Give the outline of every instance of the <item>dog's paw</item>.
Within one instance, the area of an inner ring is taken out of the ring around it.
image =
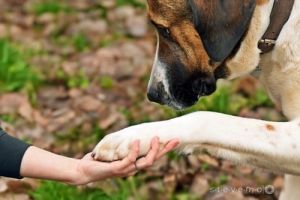
[[[107,135],[103,140],[98,143],[93,152],[93,155],[95,160],[104,161],[112,161],[119,160],[124,158],[129,154],[131,146],[134,141],[139,140],[140,142],[140,152],[139,156],[142,156],[146,154],[149,150],[152,137],[150,134],[145,134],[145,133],[134,128],[130,128],[111,134]]]

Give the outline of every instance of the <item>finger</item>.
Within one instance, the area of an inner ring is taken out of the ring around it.
[[[137,160],[136,163],[138,169],[136,169],[136,167],[134,164],[127,167],[124,171],[124,172],[128,172],[140,170],[145,169],[153,165],[154,161],[159,159],[165,154],[177,147],[180,141],[176,139],[172,140],[171,140],[167,143],[161,151],[159,151],[159,138],[157,137],[152,140],[151,148],[149,152],[146,157],[143,157]]]
[[[152,139],[151,144],[151,148],[146,156],[147,157],[140,158],[136,163],[137,166],[139,170],[147,168],[151,166],[152,166],[155,161],[155,160],[158,155],[160,147],[159,139],[160,138],[156,137]]]
[[[138,171],[134,171],[134,172],[128,174],[128,176],[132,176],[136,175]]]
[[[87,154],[81,159],[84,160],[94,161],[93,157],[93,153],[92,152]]]
[[[156,137],[152,139],[151,144],[151,148],[148,153],[146,157],[143,157],[134,162],[133,164],[128,166],[127,168],[122,171],[122,173],[126,174],[135,172],[142,169],[146,168],[150,166],[154,163],[156,157],[159,151],[159,139],[160,138]]]
[[[165,146],[158,154],[156,158],[156,160],[159,159],[167,153],[175,149],[179,144],[180,143],[178,139],[173,139],[175,140],[170,140]]]
[[[119,177],[131,176],[137,173],[138,171],[135,166],[136,165],[132,164],[126,167],[126,168],[119,171]]]
[[[139,155],[140,147],[140,141],[136,140],[137,141],[134,141],[131,147],[131,151],[128,156],[123,159],[123,160],[119,162],[119,166],[118,166],[120,170],[127,168],[128,166],[134,163],[137,159]]]

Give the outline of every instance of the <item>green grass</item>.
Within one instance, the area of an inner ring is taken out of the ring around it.
[[[90,43],[86,35],[82,34],[78,34],[74,36],[73,39],[73,44],[77,51],[83,51],[89,47]]]
[[[117,4],[117,6],[131,5],[132,6],[136,7],[145,8],[145,4],[138,0],[116,0]]]
[[[114,32],[116,33],[109,34],[111,35],[107,35],[103,37],[102,37],[99,43],[99,46],[102,48],[107,47],[115,43],[123,40],[126,39],[128,40],[129,38],[126,37],[126,35],[122,35],[121,33]]]
[[[135,177],[130,177],[126,179],[114,179],[111,183],[114,187],[108,186],[111,184],[105,185],[105,189],[96,188],[90,189],[92,188],[84,188],[84,189],[73,186],[51,181],[46,181],[42,182],[40,186],[36,190],[31,191],[31,195],[34,200],[126,200],[131,197],[136,200],[143,200],[137,190],[138,186],[140,185],[139,180]]]
[[[89,81],[88,77],[82,72],[74,76],[68,78],[68,80],[67,84],[69,88],[77,88],[86,89],[89,85],[90,84]]]
[[[50,37],[51,42],[59,47],[63,48],[66,47],[73,47],[77,52],[81,52],[87,50],[92,47],[91,43],[88,37],[83,33],[77,33],[70,37],[70,36],[61,35],[61,30],[58,30],[51,34],[51,39]]]
[[[16,121],[18,117],[15,115],[0,115],[0,120],[10,124],[14,124]]]
[[[210,169],[210,165],[207,163],[203,163],[203,165],[202,163],[200,168],[202,172],[204,172]]]
[[[55,182],[46,181],[41,184],[41,186],[32,192],[31,195],[32,196],[34,200],[101,200],[121,200],[126,199],[126,196],[121,193],[116,193],[112,195],[110,195],[106,193],[100,189],[87,189],[81,190],[77,189],[77,187]]]
[[[254,95],[250,98],[249,102],[249,106],[253,108],[258,106],[273,107],[274,105],[273,103],[264,90],[260,89],[256,91]]]
[[[263,90],[257,90],[251,97],[246,97],[232,90],[230,86],[221,86],[215,93],[210,96],[201,98],[196,105],[183,111],[173,111],[171,108],[163,107],[165,111],[167,118],[171,118],[184,115],[192,112],[201,111],[209,111],[222,113],[232,115],[238,115],[242,108],[246,107],[250,109],[254,109],[261,106],[268,107],[272,107],[273,104],[267,95]]]
[[[55,134],[57,143],[58,145],[71,144],[69,149],[68,150],[68,151],[73,152],[84,152],[92,146],[90,145],[94,145],[96,144],[105,136],[105,132],[101,128],[96,125],[95,125],[89,134],[83,134],[81,130],[81,127],[76,127],[72,128],[66,132],[59,132]]]
[[[104,76],[100,78],[100,86],[104,89],[108,90],[113,88],[115,84],[114,79],[113,81],[112,77],[108,76]]]
[[[67,87],[70,88],[76,88],[85,89],[89,87],[90,83],[90,81],[86,74],[85,74],[83,70],[81,70],[77,73],[73,75],[69,75],[65,73],[62,69],[58,69],[56,72],[57,78],[64,81]]]
[[[215,189],[223,186],[227,184],[229,180],[229,177],[226,175],[220,175],[220,176],[215,179],[216,180],[211,180],[209,184],[210,184],[210,188]]]
[[[196,197],[192,197],[188,192],[183,193],[185,192],[177,194],[176,194],[170,199],[175,200],[200,200],[200,199]]]
[[[238,94],[234,94],[229,87],[222,87],[217,90],[217,92],[212,95],[208,97],[203,98],[192,108],[187,110],[188,112],[192,112],[196,110],[201,110],[217,112],[234,115],[238,114],[241,108],[246,106],[248,102],[247,103],[247,99]]]
[[[45,0],[37,3],[33,6],[33,10],[36,15],[41,15],[46,13],[50,13],[55,14],[62,12],[70,12],[71,10],[72,9],[65,4],[64,4],[58,0]]]
[[[228,183],[229,179],[230,178],[226,175],[221,175],[220,177],[219,175],[219,180],[218,180],[220,185],[224,185]]]
[[[0,92],[5,92],[18,91],[24,89],[28,91],[34,90],[38,86],[40,82],[40,78],[38,74],[34,71],[30,67],[26,61],[20,50],[14,45],[6,39],[0,39]]]

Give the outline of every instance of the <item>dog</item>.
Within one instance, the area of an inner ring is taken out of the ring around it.
[[[291,10],[286,21],[281,26],[277,36],[270,39],[263,37],[271,23],[272,12],[276,3],[281,2],[276,0],[148,0],[148,8],[150,20],[157,30],[158,40],[157,51],[148,89],[148,96],[149,100],[178,109],[183,109],[192,105],[202,96],[211,95],[216,89],[216,83],[218,79],[232,79],[245,75],[250,74],[260,68],[258,77],[268,93],[271,99],[281,107],[284,114],[291,121],[285,122],[270,122],[261,120],[244,118],[209,112],[197,112],[170,120],[137,125],[106,136],[94,149],[95,159],[109,161],[125,158],[129,151],[129,146],[132,141],[139,139],[141,143],[141,156],[146,154],[150,147],[151,138],[158,136],[163,144],[173,138],[178,138],[181,142],[178,149],[186,153],[191,153],[196,150],[206,149],[212,155],[238,163],[250,165],[271,170],[277,172],[285,173],[284,189],[280,196],[280,200],[297,200],[300,196],[300,126],[300,63],[300,33],[300,0],[292,1]],[[266,53],[262,51],[258,46],[267,46]]]

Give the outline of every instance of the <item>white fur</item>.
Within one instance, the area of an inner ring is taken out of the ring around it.
[[[156,84],[161,83],[162,83],[163,86],[167,96],[170,98],[172,98],[172,96],[170,90],[169,82],[167,76],[167,70],[166,72],[167,67],[166,64],[161,61],[158,56],[159,49],[159,41],[158,39],[157,45],[155,58],[154,63],[152,69],[151,75],[148,86],[148,91],[150,88],[151,87],[156,87]],[[172,105],[172,107],[175,107],[179,109],[182,109],[182,106],[174,101],[169,101],[171,102],[165,102],[169,105]],[[157,38],[159,38],[158,35]]]
[[[300,32],[299,34],[300,26],[300,0],[295,0],[295,4],[289,20],[282,30],[277,42],[275,49],[269,54],[262,56],[260,64],[262,69],[260,79],[272,99],[280,105],[285,115],[290,119],[300,118],[300,45]],[[295,200],[300,198],[300,176],[285,175],[284,189],[280,197],[280,200]],[[290,165],[290,162],[286,162],[285,165]],[[285,153],[289,154],[291,152],[288,151]]]
[[[299,120],[288,122],[268,122],[260,120],[250,119],[209,112],[198,112],[181,117],[166,121],[143,124],[131,127],[109,135],[100,142],[96,148],[101,151],[97,151],[96,159],[112,160],[122,158],[128,154],[128,148],[129,144],[138,138],[141,142],[141,154],[143,155],[147,153],[152,138],[157,135],[160,137],[161,142],[165,143],[171,139],[176,138],[180,139],[181,143],[179,150],[190,149],[186,147],[192,146],[194,150],[200,148],[207,148],[208,150],[217,148],[217,150],[211,152],[218,156],[240,163],[246,163],[280,172],[286,172],[300,175],[300,131]],[[268,130],[270,125],[273,130]],[[102,145],[106,148],[101,149]]]
[[[269,17],[273,6],[274,0],[269,0],[269,3],[259,6],[257,6],[254,12],[253,16],[248,33],[246,35],[244,40],[241,45],[240,49],[234,57],[226,63],[230,71],[230,75],[229,79],[231,79],[245,75],[250,73],[259,65],[260,59],[260,52],[261,52],[258,48],[258,42],[262,37],[266,30],[269,24],[270,19]]]
[[[95,148],[96,158],[109,161],[122,158],[128,154],[128,147],[131,142],[137,139],[141,140],[141,155],[145,155],[149,148],[151,139],[155,136],[159,136],[163,143],[175,138],[180,139],[181,143],[178,149],[183,151],[188,152],[198,149],[206,148],[214,155],[236,162],[244,164],[248,164],[288,174],[285,178],[285,186],[280,198],[282,200],[298,200],[300,196],[300,176],[295,176],[300,174],[300,57],[300,0],[295,0],[295,4],[290,18],[288,22],[284,27],[277,42],[275,49],[268,54],[261,57],[257,48],[257,43],[266,29],[269,22],[269,17],[274,0],[270,0],[264,5],[257,6],[250,27],[250,29],[243,42],[239,51],[235,57],[227,63],[232,74],[231,78],[247,74],[256,68],[259,63],[262,69],[260,79],[272,99],[281,106],[286,116],[293,121],[287,122],[269,122],[260,120],[250,119],[209,112],[198,112],[171,120],[137,125],[106,136]],[[152,74],[161,79],[165,79],[166,75],[162,70],[159,74]]]
[[[157,83],[162,82],[164,87],[165,92],[170,96],[169,85],[166,72],[166,65],[160,60],[158,56],[159,48],[159,39],[158,40],[157,45],[155,58],[154,63],[152,69],[152,71],[148,86],[149,87],[155,84],[152,83]],[[160,38],[158,37],[157,35],[157,38]]]

